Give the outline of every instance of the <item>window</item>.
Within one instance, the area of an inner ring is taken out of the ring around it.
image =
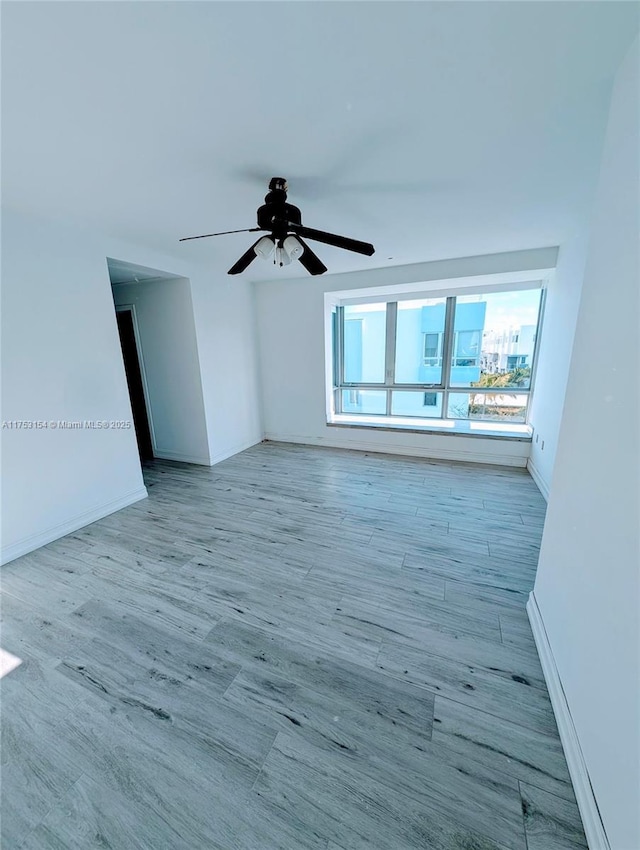
[[[531,378],[542,291],[536,288],[389,302],[338,306],[334,327],[338,339],[334,347],[334,404],[336,413],[356,413],[372,415],[414,417],[424,419],[507,421],[517,423],[525,422],[531,393]]]
[[[431,366],[441,366],[442,348],[442,334],[434,333],[424,333],[424,365]]]
[[[385,347],[380,345],[380,339],[384,337],[387,304],[383,303],[361,305],[344,307],[343,335],[344,378],[347,383],[376,383],[384,381],[385,369]]]
[[[475,330],[473,331],[459,331],[455,333],[453,366],[473,366],[477,368],[480,354],[480,342],[481,330]]]
[[[442,378],[442,360],[446,310],[446,298],[432,298],[406,301],[387,306],[389,319],[392,325],[391,333],[395,336],[395,344],[390,343],[395,379],[395,384],[415,384],[417,379],[419,383],[440,385]]]
[[[512,371],[517,369],[521,369],[527,365],[527,355],[509,355],[507,358],[507,370]]]

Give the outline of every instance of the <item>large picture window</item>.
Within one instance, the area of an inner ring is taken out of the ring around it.
[[[334,401],[336,413],[452,420],[481,420],[526,423],[540,314],[541,290],[536,288],[399,301],[365,303],[337,307],[334,325]]]

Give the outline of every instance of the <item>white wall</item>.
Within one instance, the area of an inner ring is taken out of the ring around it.
[[[613,850],[635,850],[640,847],[639,674],[640,547],[639,392],[639,194],[639,53],[637,41],[621,68],[615,84],[589,244],[582,295],[540,560],[534,592],[580,743],[603,823]]]
[[[268,439],[456,459],[524,466],[529,455],[529,442],[423,433],[403,433],[372,429],[336,427],[327,424],[325,385],[325,293],[358,290],[375,300],[376,288],[424,282],[425,289],[451,285],[453,279],[487,275],[486,282],[505,282],[527,270],[547,270],[555,265],[557,250],[554,248],[442,261],[339,275],[254,283],[259,343],[263,418],[265,435]]]
[[[110,237],[4,208],[2,219],[2,420],[132,420],[106,258],[115,257],[134,264],[159,269],[189,279],[196,320],[196,335],[211,463],[261,439],[253,323],[249,283],[212,280],[206,270],[176,255],[164,254]],[[2,561],[7,561],[145,496],[134,430],[3,430]]]
[[[86,243],[81,234],[5,211],[2,222],[2,420],[132,420],[105,256]],[[67,430],[3,429],[2,558],[7,561],[146,495],[138,459],[134,430]]]
[[[116,306],[133,305],[139,337],[140,349],[148,395],[148,409],[155,457],[209,465],[209,448],[189,280],[179,278],[148,281],[112,287]]]
[[[225,277],[213,279],[207,272],[199,270],[191,275],[192,294],[209,442],[210,463],[216,463],[262,440],[263,436],[259,395],[256,334],[251,285],[243,279]]]
[[[535,428],[528,468],[546,499],[550,490],[559,434],[583,279],[588,239],[588,230],[586,225],[560,248],[556,270],[549,282],[547,288],[542,330],[539,342],[534,392],[529,414],[529,423]],[[590,354],[589,360],[598,355],[594,349]]]

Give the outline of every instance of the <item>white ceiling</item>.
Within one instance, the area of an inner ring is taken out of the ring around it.
[[[289,179],[289,200],[302,208],[304,224],[373,242],[377,251],[369,258],[314,244],[331,272],[557,244],[566,239],[587,214],[596,178],[613,76],[638,28],[638,4],[626,2],[220,2],[2,3],[3,134],[3,204],[59,219],[70,219],[208,265],[215,274],[224,273],[255,238],[251,233],[177,244],[178,237],[252,226],[271,175]],[[258,260],[245,273],[251,280],[278,277],[283,273]],[[302,270],[296,263],[284,272],[298,277]]]

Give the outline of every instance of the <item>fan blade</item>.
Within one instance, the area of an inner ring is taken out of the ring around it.
[[[304,249],[303,253],[298,259],[305,269],[312,275],[320,275],[327,271],[327,268],[317,256],[303,240],[298,236],[298,240]]]
[[[257,240],[228,271],[228,274],[235,275],[243,272],[256,257],[254,249],[260,240]]]
[[[333,234],[299,225],[293,223],[287,222],[287,227],[295,233],[313,240],[347,250],[370,256],[376,251],[372,244]]]
[[[258,227],[253,227],[255,228],[236,230],[206,234],[197,236],[181,238],[177,241],[187,241],[221,235],[225,235],[229,234],[247,232],[254,232],[262,229]]]

